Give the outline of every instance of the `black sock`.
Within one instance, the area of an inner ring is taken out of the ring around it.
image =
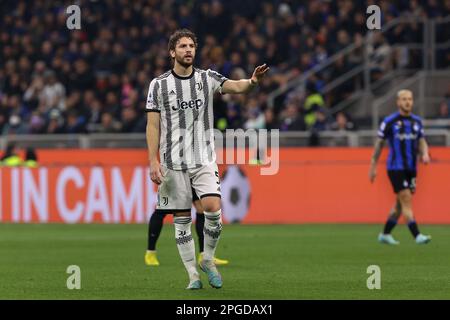
[[[390,216],[386,222],[383,233],[386,234],[390,234],[393,229],[396,225],[397,223],[397,219],[394,217]]]
[[[420,233],[416,222],[413,220],[412,220],[408,222],[408,228],[409,228],[411,232],[415,239],[419,233]]]
[[[199,242],[199,251],[202,252],[204,251],[204,234],[203,234],[205,219],[204,214],[199,214],[197,211],[196,218],[196,222],[195,224]]]
[[[156,247],[156,243],[158,239],[163,226],[163,221],[166,214],[156,211],[152,214],[152,215],[149,222],[148,231],[148,245],[147,249],[150,250],[154,251]]]

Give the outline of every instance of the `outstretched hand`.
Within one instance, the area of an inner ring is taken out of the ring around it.
[[[256,67],[251,78],[252,82],[259,83],[259,82],[264,76],[270,68],[265,64]]]

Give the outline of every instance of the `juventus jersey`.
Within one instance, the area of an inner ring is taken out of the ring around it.
[[[214,146],[213,105],[213,96],[217,91],[221,93],[223,83],[228,79],[222,75],[210,69],[204,70],[193,68],[192,75],[185,77],[181,77],[171,70],[152,80],[150,84],[147,99],[146,112],[160,112],[160,157],[162,165],[172,170],[185,170],[199,167],[210,164],[216,161]]]

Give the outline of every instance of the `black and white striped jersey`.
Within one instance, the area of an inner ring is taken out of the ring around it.
[[[214,147],[213,96],[216,91],[221,92],[223,83],[229,79],[211,69],[205,70],[194,68],[192,74],[186,77],[181,77],[171,70],[152,80],[149,87],[146,108],[146,112],[160,112],[160,154],[161,164],[172,170],[183,170],[197,168],[215,162],[216,158]]]

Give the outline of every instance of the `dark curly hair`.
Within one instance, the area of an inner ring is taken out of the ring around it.
[[[176,45],[178,41],[179,40],[184,37],[187,37],[192,39],[196,48],[198,44],[196,35],[191,31],[187,29],[180,29],[178,30],[177,30],[171,35],[169,39],[168,47],[169,53],[171,50],[175,50]]]

